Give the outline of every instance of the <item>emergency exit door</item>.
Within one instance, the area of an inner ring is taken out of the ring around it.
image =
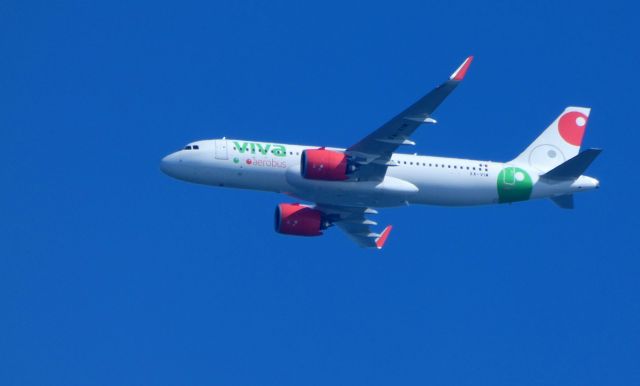
[[[222,139],[224,140],[216,140],[215,143],[215,158],[218,159],[224,160],[228,159],[228,153],[227,140]]]

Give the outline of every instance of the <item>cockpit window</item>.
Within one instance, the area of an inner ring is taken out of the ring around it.
[[[200,149],[199,148],[199,145],[193,145],[193,149],[196,150]]]
[[[186,150],[191,150],[192,148],[192,146],[190,145],[188,146],[187,146],[183,149]]]
[[[199,150],[199,145],[189,145],[185,147],[184,150]]]

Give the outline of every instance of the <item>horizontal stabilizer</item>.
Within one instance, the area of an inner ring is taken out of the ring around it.
[[[588,149],[572,158],[559,165],[543,175],[544,178],[558,180],[575,179],[581,176],[595,159],[602,151],[602,149]]]
[[[565,195],[553,197],[550,198],[553,202],[561,208],[566,209],[573,209],[574,207],[574,203],[573,194],[567,194],[569,195]]]

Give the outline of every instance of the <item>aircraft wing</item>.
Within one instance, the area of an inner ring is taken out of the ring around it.
[[[416,145],[409,138],[416,128],[422,124],[437,122],[430,116],[436,109],[457,86],[463,79],[474,57],[470,55],[450,77],[447,81],[441,84],[419,100],[363,139],[347,149],[347,153],[361,166],[356,173],[356,177],[361,180],[375,180],[384,178],[387,166],[394,166],[390,158],[393,152],[401,145]]]
[[[377,211],[369,208],[351,207],[327,205],[318,204],[316,208],[332,218],[332,223],[336,225],[347,234],[347,236],[357,243],[360,247],[381,249],[384,245],[392,228],[390,224],[380,233],[376,233],[371,230],[371,226],[378,225],[375,221],[370,220],[365,217],[366,214],[377,214]]]

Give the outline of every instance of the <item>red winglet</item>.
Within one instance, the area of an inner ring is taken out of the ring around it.
[[[459,81],[463,80],[464,77],[473,59],[473,56],[469,56],[451,76],[450,79],[453,80]]]
[[[392,225],[389,225],[384,229],[382,233],[376,240],[376,246],[378,249],[382,249],[392,229]]]

